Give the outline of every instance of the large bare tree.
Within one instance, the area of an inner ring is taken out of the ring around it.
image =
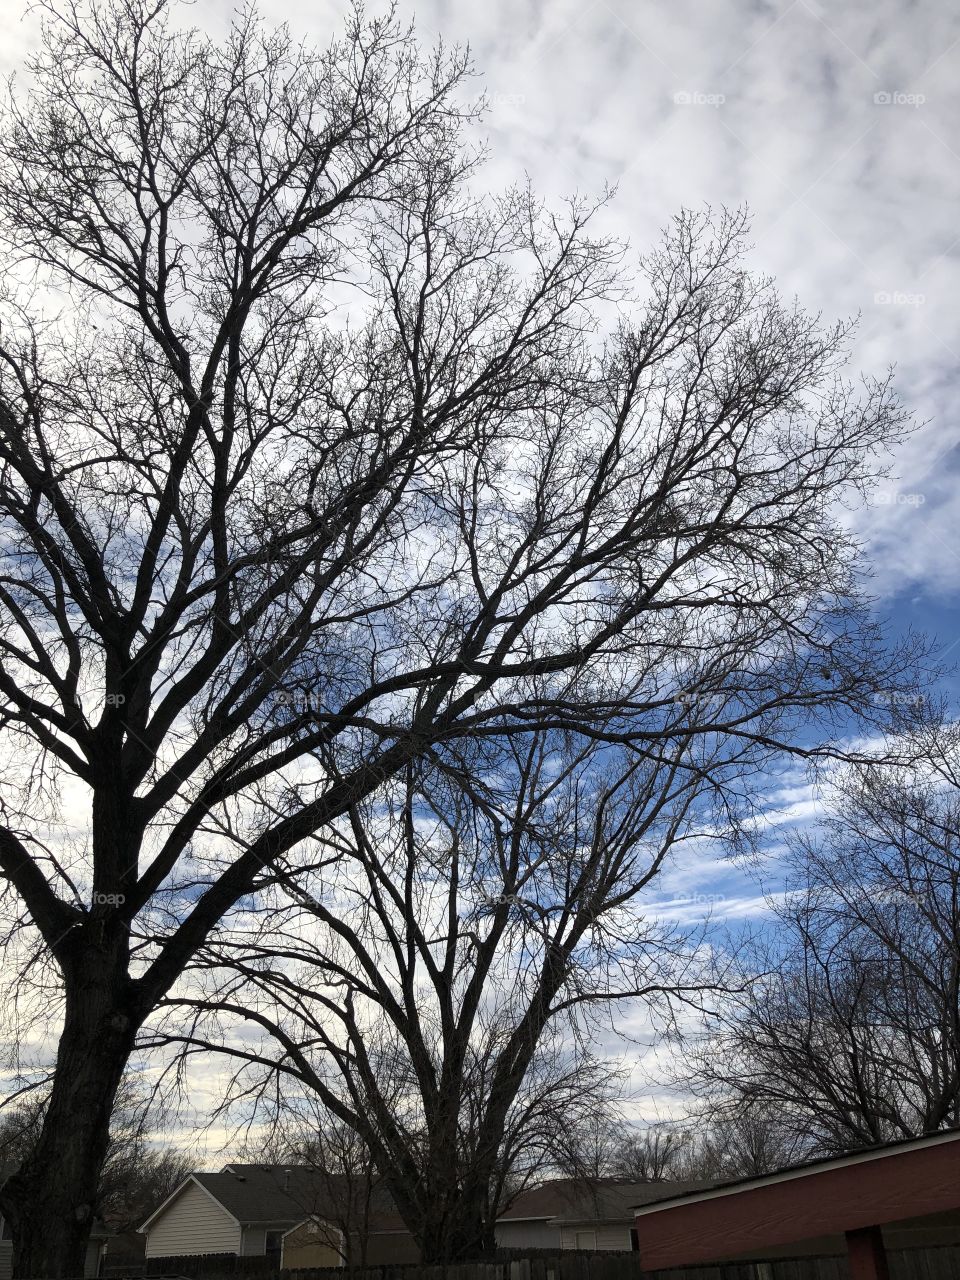
[[[245,918],[212,933],[188,967],[189,982],[160,1003],[173,1011],[157,1042],[187,1045],[187,1053],[222,1051],[241,1063],[233,1093],[239,1105],[302,1097],[306,1108],[317,1102],[361,1136],[426,1262],[479,1257],[494,1249],[496,1219],[510,1191],[549,1144],[555,1168],[594,1179],[606,1173],[609,1092],[583,1053],[599,1031],[615,1038],[624,1012],[637,1003],[669,1024],[677,1002],[698,1008],[725,980],[698,942],[643,911],[643,892],[682,842],[736,830],[745,780],[763,754],[723,735],[678,736],[670,748],[589,742],[571,750],[570,735],[546,731],[501,743],[495,738],[432,752],[317,836],[326,854],[315,877],[276,865],[280,893],[248,902]],[[250,1026],[269,1033],[259,1045],[249,1034]]]
[[[57,1040],[52,1088],[37,1146],[0,1193],[14,1236],[14,1273],[54,1278],[78,1273],[117,1087],[140,1028],[217,926],[258,892],[332,857],[324,832],[429,751],[456,766],[457,743],[557,732],[627,746],[647,768],[696,770],[721,739],[753,767],[766,750],[816,748],[807,723],[821,712],[846,715],[891,681],[876,674],[880,646],[852,589],[855,549],[832,514],[834,502],[861,491],[907,423],[885,383],[855,392],[840,379],[846,328],[827,330],[742,269],[743,217],[680,217],[641,274],[642,293],[600,341],[597,316],[631,290],[621,250],[588,234],[586,208],[544,213],[526,190],[479,195],[463,97],[466,62],[457,51],[426,53],[394,21],[350,21],[342,37],[317,54],[244,14],[220,44],[180,28],[164,2],[51,3],[26,94],[7,101],[0,144],[0,209],[6,286],[0,341],[0,712],[4,763],[0,844],[11,971],[25,982],[16,1016],[40,1008]]]
[[[675,937],[629,908],[660,866],[701,792],[705,762],[673,762],[671,788],[640,748],[613,770],[618,750],[589,743],[567,760],[553,733],[498,744],[496,738],[447,750],[404,773],[317,836],[326,854],[317,877],[294,874],[275,902],[248,903],[247,918],[215,932],[188,968],[194,986],[161,1002],[175,1012],[164,1040],[228,1052],[252,1068],[237,1081],[243,1103],[256,1091],[269,1102],[298,1088],[361,1135],[426,1261],[477,1257],[493,1248],[495,1219],[505,1197],[592,1117],[606,1077],[582,1051],[563,1050],[565,1039],[585,1044],[590,1029],[578,1014],[606,1013],[611,1003],[672,992],[698,1000],[702,977]],[[231,1034],[238,1018],[271,1033],[262,1047]],[[197,1011],[188,1033],[182,1029],[184,1008]],[[561,1023],[580,1035],[564,1038]]]

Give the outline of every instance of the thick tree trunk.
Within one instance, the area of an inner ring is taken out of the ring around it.
[[[40,1137],[33,1153],[1,1189],[0,1206],[11,1224],[13,1237],[13,1275],[24,1280],[62,1280],[83,1275],[85,1253],[95,1213],[97,1187],[108,1148],[110,1115],[136,1033],[126,966],[126,947],[121,937],[103,941],[113,922],[96,920],[83,928],[96,931],[96,938],[78,937],[66,978],[66,1011],[59,1045],[54,1082]]]
[[[431,1210],[414,1233],[420,1244],[422,1262],[426,1265],[450,1264],[465,1261],[478,1260],[493,1254],[495,1247],[494,1223],[487,1220],[485,1194],[463,1192],[452,1205],[437,1195],[430,1206]]]
[[[459,1214],[456,1222],[426,1223],[420,1237],[421,1260],[424,1265],[444,1265],[467,1261],[481,1260],[493,1254],[495,1247],[494,1230],[478,1218],[471,1222],[463,1221]]]

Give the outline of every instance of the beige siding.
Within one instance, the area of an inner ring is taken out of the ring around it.
[[[12,1240],[0,1240],[0,1280],[10,1280],[12,1272]]]
[[[617,1250],[630,1251],[632,1247],[630,1232],[630,1225],[624,1224],[609,1224],[598,1226],[598,1249],[605,1250]]]
[[[265,1229],[261,1227],[248,1227],[243,1230],[241,1250],[242,1256],[263,1256],[265,1252]]]
[[[497,1222],[495,1228],[495,1237],[497,1246],[507,1248],[559,1248],[561,1241],[559,1225],[555,1222],[540,1220],[521,1221],[505,1219]]]
[[[572,1250],[578,1248],[577,1235],[585,1237],[579,1246],[605,1251],[612,1250],[631,1250],[630,1226],[626,1224],[585,1223],[578,1225],[561,1225],[561,1248]]]
[[[147,1231],[146,1257],[212,1253],[240,1253],[240,1226],[213,1198],[196,1183],[190,1182]]]
[[[301,1224],[284,1234],[281,1266],[285,1269],[343,1266],[342,1245],[342,1235],[337,1228],[328,1223],[309,1221]]]

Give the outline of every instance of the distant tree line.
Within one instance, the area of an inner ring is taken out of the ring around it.
[[[113,1113],[107,1154],[93,1198],[93,1214],[112,1232],[134,1231],[171,1194],[196,1165],[189,1151],[154,1140],[146,1127],[152,1116],[146,1100],[125,1084],[121,1090]],[[45,1091],[38,1089],[0,1111],[0,1177],[5,1176],[30,1157],[38,1141],[47,1102]]]
[[[738,952],[739,995],[716,1002],[712,1031],[692,1054],[691,1083],[710,1104],[733,1116],[772,1116],[792,1147],[814,1154],[832,1154],[960,1126],[960,754],[955,723],[938,719],[906,729],[897,746],[907,759],[896,767],[881,759],[842,768],[828,783],[823,819],[789,837],[786,891],[772,902],[773,925]]]

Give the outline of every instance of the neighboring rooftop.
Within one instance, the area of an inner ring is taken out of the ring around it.
[[[278,1226],[292,1226],[313,1215],[338,1218],[348,1209],[352,1192],[347,1179],[325,1174],[306,1166],[231,1163],[218,1172],[194,1172],[189,1176],[212,1196],[238,1221],[245,1225],[266,1224]],[[386,1191],[375,1187],[373,1193],[369,1229],[373,1231],[401,1230],[402,1223]],[[182,1186],[142,1225],[141,1230],[167,1207],[180,1192]]]
[[[691,1184],[684,1190],[676,1189],[668,1196],[656,1199],[676,1199],[682,1203],[695,1199],[717,1198],[741,1191],[804,1177],[813,1174],[919,1150],[924,1150],[946,1144],[960,1143],[960,1130],[950,1129],[917,1137],[904,1138],[836,1155],[828,1155],[781,1167],[766,1174],[752,1175],[730,1180],[718,1180],[698,1186]],[[636,1208],[642,1212],[651,1202],[647,1200],[636,1200]]]
[[[637,1182],[605,1178],[601,1179],[556,1179],[521,1193],[499,1217],[504,1221],[561,1219],[568,1222],[633,1221],[635,1207],[700,1191],[715,1185],[714,1180],[659,1181]]]
[[[954,1246],[960,1238],[960,1131],[949,1131],[881,1145],[782,1169],[767,1175],[729,1182],[635,1207],[641,1265],[648,1271],[707,1265],[734,1258],[762,1259],[814,1253],[824,1256],[846,1250],[850,1274],[860,1280],[887,1280],[888,1268],[885,1255],[888,1248]]]

